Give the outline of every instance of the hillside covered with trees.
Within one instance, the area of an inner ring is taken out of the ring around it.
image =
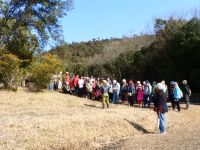
[[[51,50],[50,53],[57,54],[63,61],[65,65],[65,68],[71,72],[79,74],[99,76],[108,76],[119,79],[123,78],[137,80],[145,80],[147,79],[151,81],[155,80],[158,81],[163,79],[167,81],[175,80],[176,81],[181,81],[184,79],[188,79],[193,91],[200,91],[200,81],[197,76],[200,72],[200,20],[197,16],[189,20],[181,19],[176,19],[172,17],[166,20],[160,18],[155,20],[154,28],[155,34],[151,35],[146,35],[136,36],[130,38],[103,40],[95,40],[86,42],[67,44],[61,46]]]

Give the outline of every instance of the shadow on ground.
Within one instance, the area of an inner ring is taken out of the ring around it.
[[[151,134],[154,133],[147,130],[141,125],[134,122],[132,122],[126,119],[123,119],[126,121],[136,129],[139,131],[143,132],[145,134]]]
[[[88,104],[83,104],[88,107],[97,108],[101,109],[103,107],[97,107],[99,106]]]

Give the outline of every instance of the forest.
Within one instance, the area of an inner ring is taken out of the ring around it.
[[[198,78],[200,71],[200,62],[199,64],[200,56],[200,20],[198,17],[194,17],[188,20],[184,19],[176,19],[171,17],[166,20],[159,18],[155,20],[154,27],[155,34],[150,35],[146,34],[142,35],[134,35],[133,37],[117,39],[96,40],[78,43],[65,44],[51,50],[50,53],[58,55],[65,65],[65,69],[75,74],[100,76],[107,77],[111,77],[120,80],[124,78],[136,80],[147,80],[154,81],[166,80],[167,82],[174,80],[179,82],[184,79],[188,80],[193,91],[198,92],[200,89],[200,81]]]

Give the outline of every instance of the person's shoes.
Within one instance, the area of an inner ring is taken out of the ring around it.
[[[166,133],[166,131],[162,132],[160,132],[160,134],[165,135]]]

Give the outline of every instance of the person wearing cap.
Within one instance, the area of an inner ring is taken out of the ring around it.
[[[112,102],[114,104],[118,104],[119,100],[120,84],[115,80],[113,80],[112,89],[113,93]]]
[[[144,83],[144,89],[143,87],[144,93],[143,99],[144,101],[144,106],[145,108],[147,104],[149,108],[150,106],[150,100],[152,91],[152,87],[147,79]]]
[[[165,87],[162,83],[158,83],[156,86],[156,96],[154,106],[154,111],[156,111],[158,116],[159,129],[161,134],[165,134],[166,132],[166,118],[165,113],[168,112],[167,99],[167,93],[165,91],[166,88]]]
[[[130,106],[133,106],[135,97],[135,92],[136,94],[135,89],[135,87],[133,81],[131,80],[129,81],[128,90],[128,101]]]
[[[182,86],[183,95],[183,99],[186,103],[186,109],[190,108],[189,107],[190,98],[191,94],[191,91],[187,83],[187,80],[183,80],[182,82],[183,88]]]
[[[123,79],[122,82],[122,86],[120,92],[122,103],[126,103],[127,99],[128,87],[128,83],[127,85],[126,79]]]
[[[106,104],[107,104],[107,108],[109,108],[109,87],[106,80],[102,80],[101,93],[102,91],[102,109],[104,109],[105,105]]]
[[[172,108],[174,111],[175,107],[174,96],[174,87],[175,89],[174,85],[174,81],[171,81],[170,83],[170,87],[168,93],[169,91],[169,100],[171,103]]]

